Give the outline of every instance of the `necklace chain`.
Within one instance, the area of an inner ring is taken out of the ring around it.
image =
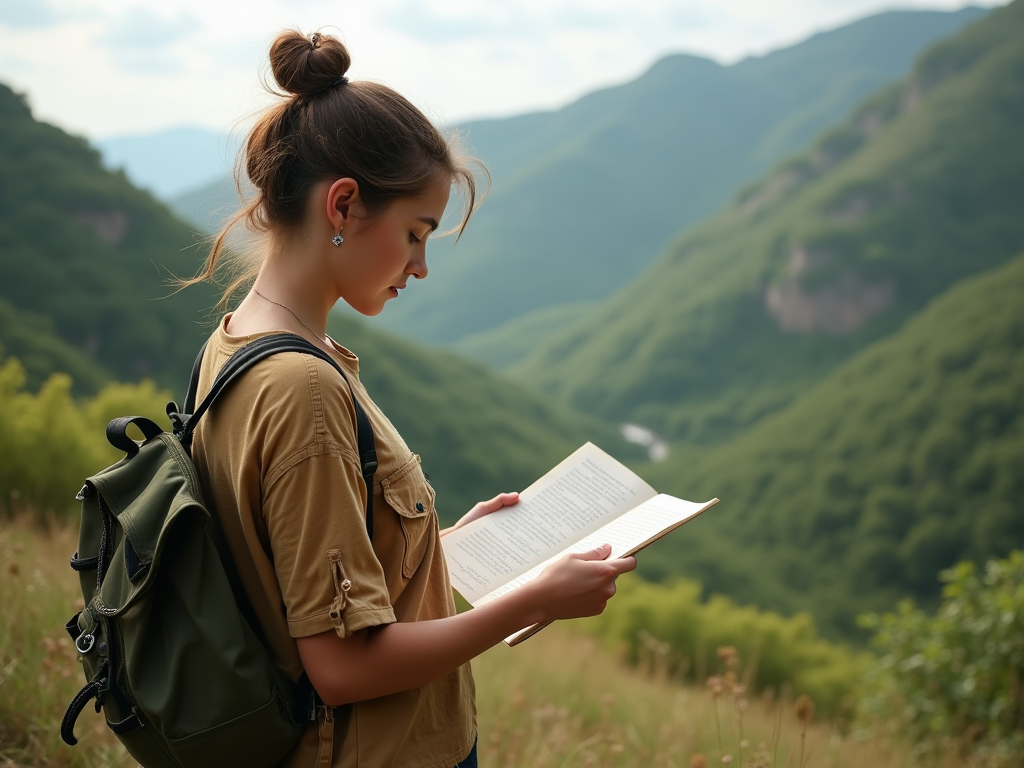
[[[328,346],[332,346],[326,337],[318,334],[299,317],[292,309],[285,305],[269,298],[264,295],[254,287],[252,289],[254,293],[268,302],[284,309],[290,313],[299,323],[318,339]]]

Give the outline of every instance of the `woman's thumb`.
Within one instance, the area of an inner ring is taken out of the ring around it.
[[[584,560],[603,560],[607,558],[611,551],[611,546],[605,543],[594,549],[572,555],[574,558]]]

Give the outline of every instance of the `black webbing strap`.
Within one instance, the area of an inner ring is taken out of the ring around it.
[[[200,418],[207,412],[219,395],[251,367],[268,357],[284,352],[295,352],[312,355],[330,364],[342,377],[351,392],[355,412],[360,466],[367,492],[366,529],[371,541],[373,537],[373,516],[372,512],[373,478],[378,465],[372,426],[343,370],[331,356],[300,336],[283,333],[258,338],[235,352],[223,366],[202,403],[193,408],[197,395],[199,374],[206,345],[200,350],[193,368],[183,412],[169,414],[175,427],[175,433],[186,450],[190,452],[194,431]]]
[[[135,416],[117,418],[109,422],[106,431],[106,436],[111,445],[127,454],[127,458],[132,458],[139,450],[139,445],[132,438],[128,436],[126,430],[129,425],[134,425],[140,430],[147,441],[160,434],[164,431],[154,422],[147,418]]]
[[[103,664],[96,676],[85,685],[73,699],[62,718],[60,732],[62,740],[70,746],[75,746],[78,742],[73,730],[78,718],[89,701],[99,696],[106,681],[107,665]]]

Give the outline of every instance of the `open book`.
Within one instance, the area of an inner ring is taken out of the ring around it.
[[[603,544],[611,545],[610,558],[624,557],[636,553],[717,503],[718,499],[699,504],[658,493],[632,471],[591,443],[587,443],[526,489],[516,505],[485,516],[445,535],[441,540],[453,587],[475,608],[534,580],[551,562],[567,554],[589,551]],[[546,625],[538,624],[511,635],[504,641],[511,646],[531,636]]]

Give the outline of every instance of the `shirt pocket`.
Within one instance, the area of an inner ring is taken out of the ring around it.
[[[414,454],[407,463],[394,473],[381,481],[384,498],[392,509],[398,514],[405,544],[403,563],[403,575],[408,579],[415,573],[436,533],[435,492],[423,474],[420,464],[420,457]]]

